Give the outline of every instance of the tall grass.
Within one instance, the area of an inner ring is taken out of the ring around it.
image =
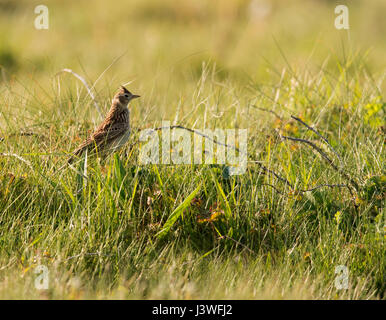
[[[221,7],[201,1],[174,6],[167,1],[162,9],[157,1],[136,5],[131,12],[113,6],[111,16],[102,14],[106,6],[98,0],[92,9],[93,17],[82,9],[87,5],[81,1],[76,13],[60,2],[52,4],[51,29],[45,34],[30,29],[25,53],[10,37],[27,26],[14,22],[15,17],[27,19],[29,13],[18,6],[9,7],[8,23],[15,27],[6,34],[9,50],[15,57],[12,68],[5,66],[0,91],[0,298],[32,298],[80,299],[84,298],[249,299],[384,299],[385,285],[385,230],[384,65],[381,60],[382,45],[376,46],[371,57],[352,48],[355,38],[364,39],[353,31],[351,42],[347,42],[328,58],[320,51],[311,56],[308,44],[311,35],[298,33],[299,41],[292,47],[278,21],[299,7],[272,8],[260,27],[246,18],[244,1],[232,1]],[[138,135],[133,134],[127,147],[101,163],[90,157],[81,160],[74,170],[63,166],[69,153],[101,119],[83,84],[70,75],[54,75],[65,67],[76,69],[93,87],[104,113],[109,106],[109,100],[119,84],[136,79],[128,87],[143,97],[132,105],[132,127],[137,128],[156,128],[164,119],[191,128],[248,128],[248,152],[250,159],[245,175],[228,177],[222,165],[138,165]],[[281,140],[279,135],[309,140],[320,148],[351,178],[357,182],[358,188],[323,187],[307,192],[300,191],[323,185],[340,185],[351,183],[310,147],[300,142]],[[36,290],[34,270],[39,265],[48,266],[49,290]],[[339,290],[336,285],[335,267],[345,265],[349,272],[349,289]],[[290,116],[298,117],[321,133],[341,157],[341,163],[331,149],[320,137]],[[265,50],[275,52],[262,66],[262,57],[255,61],[255,48],[264,44]],[[267,40],[260,30],[266,30],[265,24],[273,26],[280,38]],[[320,10],[322,17],[328,17],[332,5],[315,1],[314,7]],[[310,23],[310,34],[326,24],[305,17],[303,23]],[[73,53],[69,46],[58,53],[58,45],[66,43],[71,36],[78,46]],[[366,8],[362,16],[373,15],[380,2],[371,7],[357,3],[358,8]],[[39,37],[48,55],[54,52],[57,56],[44,60],[38,47]],[[352,22],[359,21],[359,10],[354,7]],[[284,179],[262,170],[257,161]],[[23,58],[23,53],[31,56],[31,64]],[[211,27],[219,42],[207,32]],[[38,59],[43,67],[33,71]],[[292,26],[295,22],[287,17],[285,21]],[[123,20],[112,22],[114,14]],[[328,40],[339,41],[339,37],[331,36]],[[106,30],[99,29],[98,24],[106,25]],[[307,64],[300,60],[308,55]],[[202,52],[203,43],[209,46]]]

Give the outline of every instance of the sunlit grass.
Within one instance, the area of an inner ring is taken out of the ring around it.
[[[371,38],[381,40],[383,35],[371,23],[363,25],[363,18],[374,15],[383,8],[380,1],[369,7],[360,2],[353,9],[351,34],[339,33],[328,20],[334,9],[328,2],[316,1],[311,7],[326,19],[290,18],[308,8],[297,4],[281,8],[278,0],[262,20],[247,19],[248,7],[241,1],[230,1],[224,6],[202,1],[188,1],[174,6],[171,1],[138,3],[129,11],[117,6],[106,16],[104,3],[97,1],[92,9],[84,2],[79,2],[79,11],[70,10],[63,2],[52,3],[50,30],[36,31],[28,21],[34,16],[17,4],[2,9],[1,32],[0,61],[2,68],[0,87],[0,298],[97,299],[101,298],[142,299],[384,299],[385,183],[385,117],[383,44],[376,45],[369,54],[356,42],[366,40],[356,23],[373,32]],[[69,74],[56,75],[62,68],[72,68],[93,85],[101,109],[106,113],[112,95],[120,84],[129,82],[128,87],[142,97],[131,105],[133,129],[154,128],[166,121],[199,130],[206,128],[248,128],[248,152],[250,159],[256,160],[288,181],[291,187],[272,174],[263,174],[256,163],[249,162],[245,175],[227,177],[222,165],[138,165],[139,143],[131,146],[139,137],[134,133],[126,148],[102,162],[89,158],[76,164],[74,170],[63,165],[69,154],[87,135],[101,119],[83,84]],[[324,187],[308,192],[299,191],[326,184],[335,185],[351,183],[306,144],[280,140],[278,134],[313,141],[359,185],[350,188]],[[50,273],[49,290],[37,290],[34,285],[37,265],[46,265]],[[337,265],[348,266],[350,288],[339,291],[335,285]],[[298,117],[319,131],[329,142],[333,150],[314,133],[290,116]],[[323,27],[330,29],[317,40],[315,36]],[[333,151],[340,155],[341,163]]]

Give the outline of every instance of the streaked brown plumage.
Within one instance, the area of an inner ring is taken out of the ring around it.
[[[73,152],[73,156],[67,162],[72,163],[75,157],[83,154],[87,150],[88,153],[96,151],[99,155],[105,155],[118,149],[126,143],[130,135],[130,113],[128,108],[128,104],[131,100],[139,97],[138,95],[134,95],[125,88],[122,86],[113,99],[111,107],[104,120],[86,140]]]

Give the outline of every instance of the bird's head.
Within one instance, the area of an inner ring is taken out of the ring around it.
[[[134,99],[141,97],[138,95],[134,95],[123,86],[121,86],[119,90],[114,97],[113,102],[114,100],[118,103],[125,107],[126,107],[129,102]]]

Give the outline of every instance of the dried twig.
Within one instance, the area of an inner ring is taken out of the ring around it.
[[[270,187],[280,194],[284,196],[285,196],[287,195],[283,192],[279,190],[279,189],[272,185],[267,183],[263,183],[265,184],[262,184],[262,186],[268,186]]]
[[[262,164],[261,162],[254,160],[250,161],[248,161],[256,164],[265,172],[267,172],[273,174],[276,178],[284,183],[289,186],[293,189],[293,185],[286,179],[278,174],[274,171],[269,169]]]
[[[67,258],[61,261],[66,261],[80,257],[87,256],[106,256],[104,257],[110,256],[109,254],[93,253],[80,253],[80,254],[73,256]]]
[[[255,105],[253,105],[251,106],[262,111],[271,113],[275,115],[278,119],[282,120],[282,117],[277,114],[277,113],[272,110],[259,107]]]
[[[220,145],[231,148],[238,152],[240,152],[240,151],[237,147],[225,144],[226,143],[219,142],[215,139],[213,139],[207,135],[201,132],[194,129],[187,128],[180,125],[171,125],[173,126],[162,127],[158,127],[154,129],[150,129],[156,131],[158,131],[164,129],[183,129],[201,136],[204,137],[217,144]]]
[[[350,192],[351,195],[353,195],[351,188],[346,184],[324,184],[322,185],[318,185],[312,188],[308,189],[302,189],[298,191],[305,193],[306,192],[311,192],[318,189],[325,187],[334,188],[336,187],[341,188],[347,188]]]
[[[18,132],[12,133],[7,137],[9,138],[17,136],[33,136],[42,137],[42,135],[34,132],[28,131],[29,132],[25,131],[22,131]],[[3,139],[4,140],[3,138],[0,138],[0,142]]]
[[[14,133],[10,135],[10,137],[15,136],[40,136],[39,134],[32,132],[21,132],[17,133]]]
[[[153,128],[155,129],[150,128],[147,130],[157,131],[164,129],[183,129],[201,136],[206,138],[215,143],[223,146],[231,148],[238,152],[240,152],[240,151],[237,147],[229,145],[216,141],[216,139],[213,139],[207,135],[197,130],[184,127],[180,125],[174,125],[170,126],[161,127]],[[132,132],[138,133],[139,132],[147,129],[148,128],[143,129],[139,128],[134,128],[136,129],[132,129]],[[131,148],[140,142],[141,141],[137,140],[129,145],[129,148]]]
[[[158,127],[151,130],[158,131],[164,129],[175,129],[175,128],[187,130],[188,131],[199,135],[208,139],[217,144],[227,147],[231,148],[238,152],[241,152],[237,147],[223,143],[219,142],[205,134],[199,131],[181,126],[182,125],[171,125],[173,126],[162,127]],[[258,161],[254,160],[250,161],[256,164],[265,172],[267,172],[273,174],[276,178],[293,188],[292,184],[286,179],[280,176],[280,175],[264,166],[263,164]],[[138,143],[138,141],[133,144],[130,145],[131,147]],[[137,132],[144,130],[142,129],[137,129]]]
[[[183,129],[188,131],[199,135],[208,139],[217,144],[234,149],[235,151],[240,152],[240,151],[237,147],[229,145],[216,141],[216,139],[213,139],[207,135],[196,130],[184,127],[180,125],[171,125],[173,126],[159,127],[153,129],[149,129],[147,130],[158,131],[164,129]],[[129,148],[131,148],[140,142],[141,141],[137,140],[129,145]],[[137,129],[131,129],[137,133],[147,129],[144,129],[136,128]]]
[[[333,188],[337,187],[338,188],[347,188],[352,196],[353,196],[352,190],[351,189],[349,185],[343,184],[325,184],[321,185],[318,185],[312,188],[308,189],[304,189],[294,190],[297,192],[303,193],[310,192],[326,187]],[[288,195],[274,186],[270,184],[262,184],[262,186],[268,186],[274,189],[275,191],[284,196],[288,196]]]
[[[323,158],[327,163],[331,165],[331,167],[339,173],[354,186],[355,189],[358,190],[359,186],[357,182],[341,169],[337,167],[329,157],[317,146],[313,143],[308,140],[304,139],[291,137],[281,135],[279,136],[283,139],[299,142],[301,142],[307,144],[317,151]]]
[[[341,157],[339,155],[331,145],[328,140],[315,129],[306,124],[306,123],[299,118],[295,117],[296,116],[290,115],[292,116],[290,117],[299,122],[305,126],[310,130],[319,136],[330,148],[335,154],[338,158],[341,163],[342,163]]]
[[[32,164],[27,160],[26,160],[20,156],[16,154],[12,153],[0,153],[0,156],[7,157],[13,157],[23,162],[28,165],[32,170]]]

